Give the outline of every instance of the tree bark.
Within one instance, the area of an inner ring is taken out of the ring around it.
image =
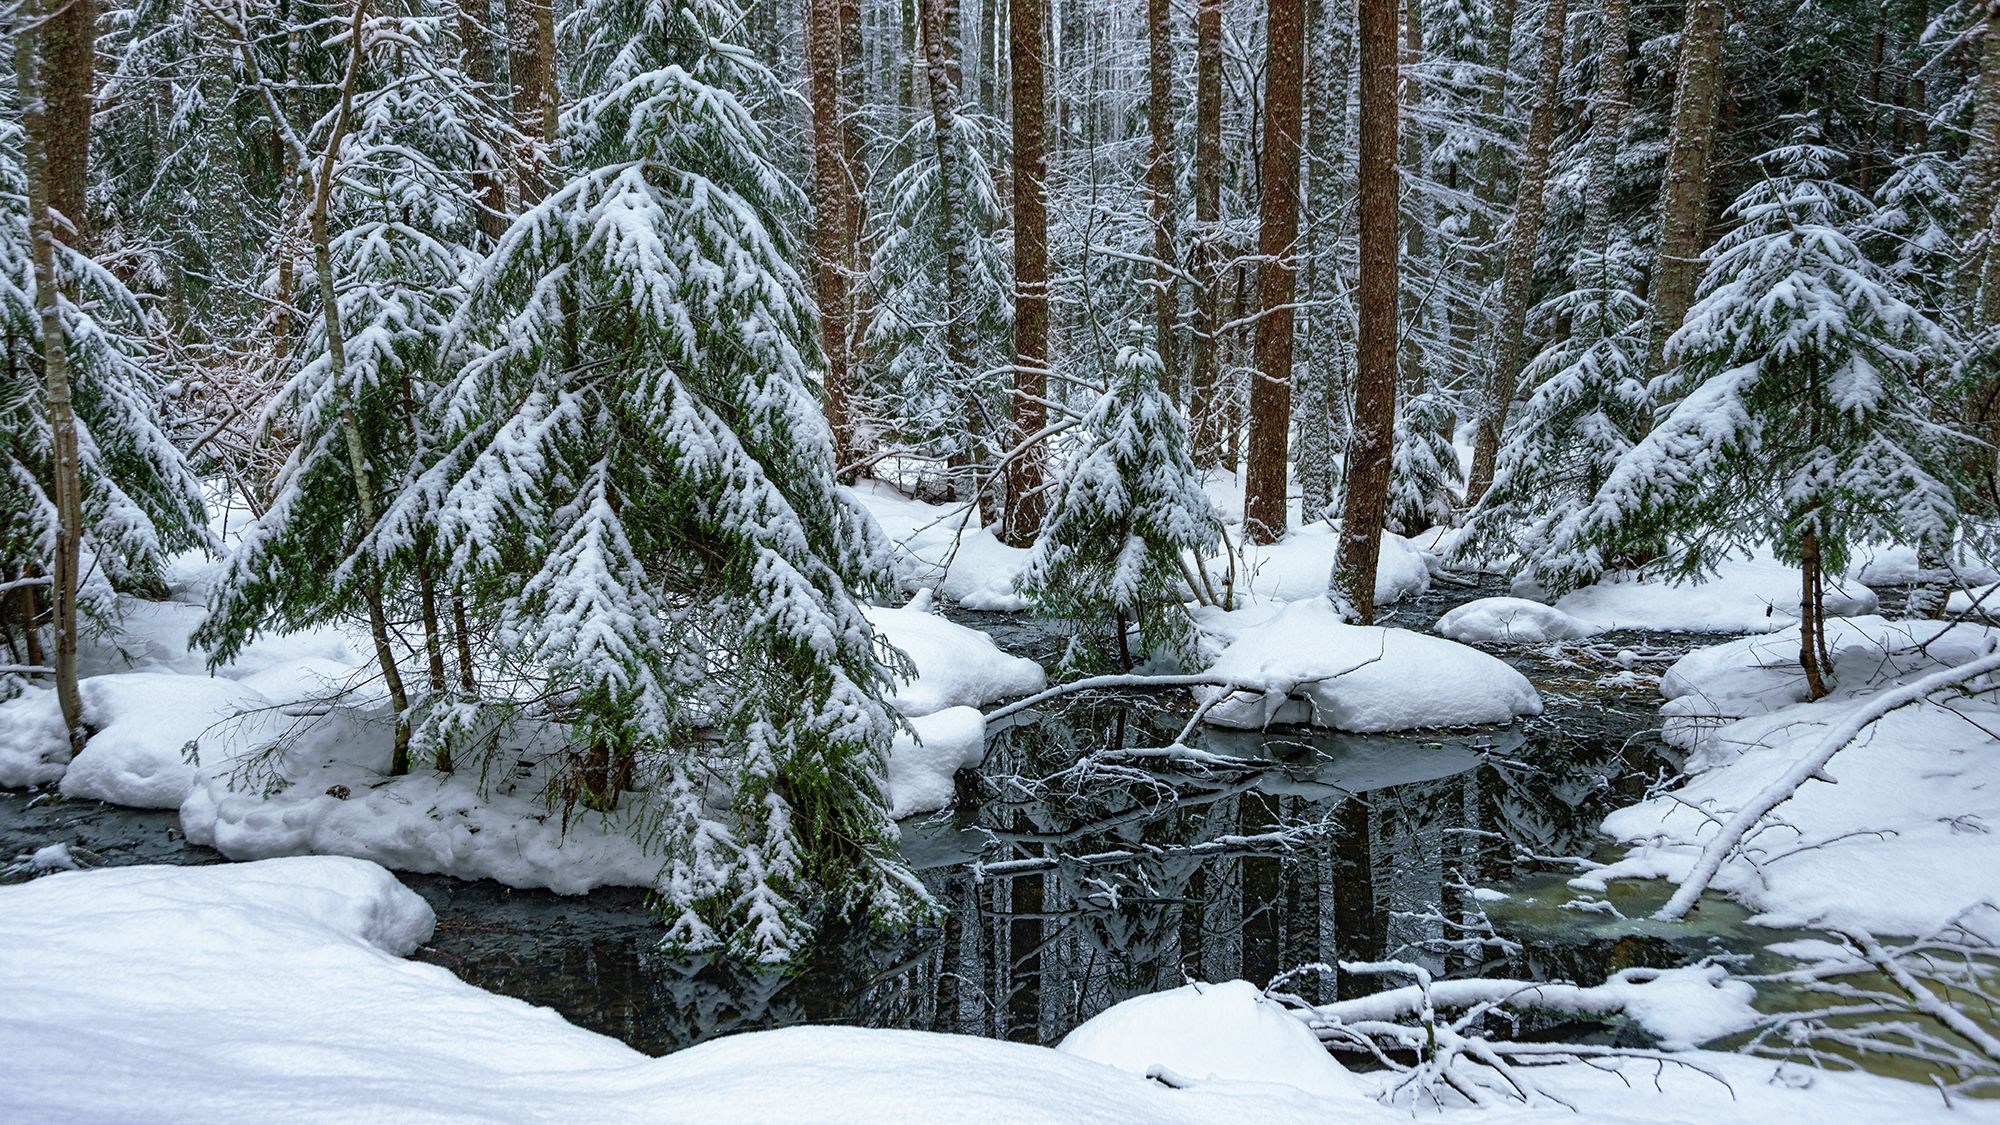
[[[67,0],[53,4],[43,3],[47,21],[40,33],[46,121],[43,143],[49,207],[58,215],[57,237],[73,248],[84,249],[88,241],[88,218],[86,208],[87,171],[94,100],[94,77],[97,0]]]
[[[839,0],[808,0],[808,66],[812,121],[814,236],[820,341],[825,364],[823,410],[831,433],[836,470],[850,462],[852,442],[848,408],[850,382],[848,348],[851,335],[848,283],[852,270],[852,225],[849,220],[845,142],[840,110],[840,45]]]
[[[969,242],[963,210],[967,201],[963,173],[950,140],[958,114],[958,94],[954,64],[956,37],[950,35],[945,0],[918,0],[927,102],[933,125],[933,153],[937,164],[945,266],[945,306],[947,363],[952,378],[973,378],[973,342],[966,312],[969,293]],[[978,502],[983,522],[992,523],[991,492],[976,477],[977,407],[969,403],[967,430],[951,460],[955,499]]]
[[[1015,228],[1014,251],[1015,295],[1013,375],[1014,389],[1012,447],[1018,447],[1045,427],[1045,372],[1049,361],[1044,74],[1042,42],[1046,0],[1010,0],[1010,51]],[[1046,507],[1043,448],[1038,444],[1017,451],[1007,468],[1008,479],[1005,539],[1017,545],[1030,543],[1039,532]]]
[[[1359,277],[1357,286],[1358,356],[1353,433],[1348,452],[1346,493],[1334,592],[1344,597],[1358,623],[1372,623],[1374,585],[1391,473],[1396,394],[1398,234],[1397,101],[1397,0],[1359,0],[1360,85],[1358,182]]]
[[[77,602],[79,593],[82,526],[79,445],[55,262],[58,237],[50,196],[54,174],[47,136],[53,124],[47,97],[50,91],[39,82],[40,52],[53,45],[56,21],[43,22],[49,0],[24,0],[18,11],[14,50],[15,77],[22,111],[30,245],[51,437],[52,500],[57,520],[51,593],[55,649],[53,668],[59,706],[73,753],[82,750],[86,737],[77,673]]]
[[[490,106],[495,75],[488,0],[458,0],[457,17],[461,68],[468,78],[482,87],[479,100],[482,106]],[[490,138],[491,150],[469,154],[476,167],[470,179],[479,204],[478,228],[489,246],[503,234],[507,225],[505,178],[500,163],[499,138]]]
[[[1267,41],[1269,49],[1261,178],[1259,253],[1260,314],[1256,331],[1257,372],[1250,395],[1250,426],[1244,521],[1245,534],[1252,542],[1271,543],[1282,537],[1286,529],[1292,370],[1295,332],[1296,261],[1304,44],[1303,0],[1270,0],[1267,11]]]
[[[1691,0],[1678,61],[1678,78],[1669,133],[1666,171],[1659,202],[1660,224],[1650,288],[1651,312],[1645,379],[1649,382],[1665,370],[1665,341],[1679,327],[1693,301],[1704,243],[1709,173],[1725,13],[1722,0]]]
[[[1588,139],[1590,164],[1585,196],[1584,253],[1596,257],[1588,261],[1595,271],[1585,280],[1601,289],[1609,287],[1610,199],[1629,101],[1627,71],[1629,24],[1628,0],[1601,0],[1597,72],[1591,99],[1591,125]],[[1611,325],[1598,325],[1601,336],[1610,334]]]
[[[510,44],[509,69],[513,87],[513,109],[517,127],[529,142],[516,157],[515,177],[517,194],[524,208],[540,201],[550,186],[547,154],[556,141],[559,106],[556,84],[552,0],[507,0],[507,19]]]
[[[1150,141],[1147,180],[1156,261],[1153,274],[1157,350],[1163,364],[1163,387],[1177,402],[1182,400],[1180,382],[1185,374],[1179,355],[1175,250],[1178,240],[1174,194],[1175,177],[1174,156],[1173,74],[1174,62],[1170,0],[1148,0],[1149,85],[1148,114]]]
[[[1222,0],[1198,0],[1196,15],[1197,55],[1197,82],[1194,193],[1196,231],[1193,266],[1196,283],[1191,397],[1196,463],[1205,469],[1222,465],[1224,392],[1220,372],[1221,259],[1217,226],[1220,216],[1222,76],[1221,70]]]
[[[1989,0],[1983,11],[1980,62],[1975,80],[1973,123],[1964,162],[1960,241],[1971,256],[1960,276],[1960,284],[1970,307],[1987,272],[1981,265],[1997,257],[1989,232],[1995,225],[1995,210],[2000,198],[2000,104],[2000,0]],[[1991,305],[2000,304],[2000,297],[1984,303]]]
[[[1496,363],[1482,404],[1467,487],[1467,504],[1476,504],[1490,485],[1506,420],[1525,360],[1526,323],[1541,225],[1563,61],[1567,11],[1566,0],[1546,0],[1541,35],[1539,69],[1501,290],[1500,319],[1495,340]]]

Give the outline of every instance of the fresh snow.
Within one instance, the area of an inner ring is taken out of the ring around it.
[[[1262,545],[1238,541],[1236,589],[1260,598],[1277,601],[1293,601],[1325,594],[1338,556],[1339,522],[1319,521],[1295,527],[1276,544]],[[1375,605],[1385,606],[1429,589],[1431,578],[1428,557],[1409,540],[1390,532],[1383,533],[1375,586]],[[1211,568],[1219,572],[1223,566],[1218,560]]]
[[[987,634],[945,619],[927,610],[928,599],[922,597],[902,608],[864,607],[864,611],[880,636],[907,655],[916,669],[915,678],[898,686],[890,703],[905,716],[927,715],[949,707],[978,706],[1039,691],[1047,685],[1044,671],[1035,661],[1003,652]]]
[[[1346,624],[1327,597],[1313,597],[1276,608],[1252,607],[1227,614],[1207,609],[1199,617],[1212,632],[1231,638],[1208,672],[1237,686],[1202,689],[1204,700],[1213,700],[1205,720],[1220,726],[1253,729],[1276,723],[1307,723],[1359,733],[1508,722],[1541,713],[1541,699],[1523,675],[1497,658],[1456,642],[1407,630]]]
[[[1832,758],[1826,772],[1838,782],[1809,781],[1775,811],[1772,825],[1750,840],[1749,853],[1726,862],[1714,886],[1758,911],[1755,921],[1772,926],[1856,926],[1887,934],[1927,934],[1979,902],[2000,902],[2000,744],[1990,732],[2000,728],[2000,705],[1989,696],[1954,695],[1893,711]],[[1618,810],[1605,819],[1604,831],[1631,848],[1619,861],[1573,882],[1592,891],[1620,878],[1683,878],[1721,817],[1742,806],[1813,748],[1826,731],[1873,695],[1981,654],[2000,634],[1980,626],[1891,621],[1870,617],[1828,624],[1834,687],[1828,698],[1808,703],[1797,662],[1797,629],[1732,642],[1685,656],[1662,679],[1669,740],[1689,750],[1690,780],[1676,791]],[[1989,936],[2000,938],[2000,928],[1990,910],[1967,918]]]
[[[1628,629],[1738,633],[1770,632],[1797,622],[1802,588],[1799,570],[1760,552],[1756,557],[1724,559],[1712,575],[1696,582],[1678,583],[1656,578],[1636,579],[1628,574],[1608,576],[1594,585],[1575,590],[1554,602],[1555,608],[1599,630]],[[1873,613],[1878,603],[1875,594],[1860,582],[1828,576],[1825,603],[1830,617]]]
[[[1599,627],[1588,624],[1552,606],[1522,598],[1492,597],[1473,600],[1448,611],[1436,624],[1436,631],[1447,638],[1468,643],[1537,643],[1588,637],[1600,631]]]
[[[378,866],[346,858],[312,857],[210,867],[135,867],[64,873],[0,889],[0,1055],[9,1067],[0,1091],[0,1120],[74,1123],[393,1120],[401,1122],[629,1120],[720,1122],[949,1120],[1024,1122],[1409,1122],[1410,1110],[1368,1101],[1391,1079],[1383,1074],[1347,1074],[1323,1054],[1307,1059],[1310,1038],[1243,984],[1198,987],[1118,1005],[1077,1031],[1061,1050],[954,1035],[817,1026],[735,1035],[656,1060],[566,1022],[550,1011],[471,987],[440,967],[401,960],[433,932],[431,909]],[[1824,1123],[1967,1121],[1906,1083],[1867,1075],[1816,1071],[1735,1055],[1691,1051],[1678,1057],[1708,1073],[1641,1060],[1537,1067],[1536,1080],[1569,1105],[1424,1108],[1424,1116],[1491,1125],[1584,1121],[1621,1125],[1698,1121],[1718,1125],[1804,1118]],[[1142,1059],[1190,1081],[1179,1090],[1132,1073]]]
[[[1015,583],[1025,564],[1030,550],[1002,544],[992,529],[980,527],[976,507],[968,504],[933,505],[905,496],[888,483],[863,480],[851,493],[876,519],[892,544],[897,579],[906,591],[933,589],[958,605],[971,610],[1019,611],[1027,608],[1027,600],[1015,591]]]

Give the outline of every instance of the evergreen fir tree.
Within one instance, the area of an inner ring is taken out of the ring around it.
[[[777,216],[800,201],[735,88],[770,80],[758,63],[717,37],[738,21],[722,0],[590,0],[564,26],[580,97],[564,124],[573,176],[515,221],[471,282],[453,334],[471,357],[441,396],[442,452],[391,516],[394,528],[414,527],[433,506],[455,571],[521,680],[489,703],[566,725],[576,763],[559,782],[572,799],[600,808],[641,787],[667,861],[657,890],[672,945],[781,961],[802,946],[817,915],[863,912],[885,922],[910,919],[929,899],[902,863],[881,790],[881,765],[895,727],[883,701],[890,687],[860,598],[888,591],[887,548],[873,520],[834,485],[830,436],[809,382],[811,311]]]
[[[1159,385],[1162,364],[1152,347],[1137,342],[1119,349],[1108,387],[1080,422],[1089,442],[1063,476],[1019,585],[1039,616],[1064,621],[1073,633],[1064,664],[1077,671],[1099,664],[1114,647],[1121,667],[1132,666],[1127,627],[1135,624],[1148,661],[1186,665],[1196,660],[1198,636],[1183,603],[1190,569],[1219,542],[1219,525],[1194,464],[1185,421]]]
[[[1711,249],[1696,304],[1668,344],[1673,365],[1654,394],[1677,405],[1615,465],[1591,502],[1553,530],[1554,550],[1544,570],[1564,586],[1588,580],[1665,540],[1672,549],[1666,565],[1682,575],[1705,571],[1727,552],[1766,542],[1802,570],[1802,665],[1815,698],[1826,690],[1822,579],[1847,567],[1852,546],[1874,541],[1946,542],[1958,520],[1949,434],[1925,415],[1916,386],[1919,369],[1949,351],[1945,333],[1907,299],[1904,285],[1864,255],[1850,232],[1869,212],[1869,201],[1834,180],[1835,156],[1807,125],[1800,140],[1759,158],[1767,176],[1740,195],[1728,212],[1738,225]]]

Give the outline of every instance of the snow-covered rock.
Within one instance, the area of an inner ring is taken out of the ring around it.
[[[1300,722],[1359,733],[1506,722],[1541,713],[1541,700],[1532,685],[1516,670],[1491,655],[1450,640],[1400,629],[1356,626],[1342,622],[1328,598],[1314,597],[1287,604],[1273,612],[1243,611],[1221,625],[1235,634],[1209,671],[1240,687],[1203,689],[1207,697],[1224,696],[1207,711],[1208,723],[1251,730],[1275,723]],[[1212,614],[1203,620],[1212,624],[1221,619]]]
[[[915,733],[898,733],[886,764],[886,785],[891,817],[899,819],[948,807],[955,797],[954,778],[959,769],[978,765],[984,755],[985,719],[976,707],[956,706],[908,720]]]
[[[1467,602],[1449,611],[1437,622],[1436,631],[1447,638],[1469,643],[1537,643],[1586,637],[1601,631],[1551,606],[1522,598],[1508,597],[1490,597]]]
[[[949,707],[977,706],[1042,690],[1047,685],[1044,671],[1036,661],[1003,653],[988,635],[928,612],[920,602],[903,608],[864,607],[864,611],[882,637],[909,656],[917,672],[914,680],[900,685],[890,703],[906,716],[927,715]]]
[[[1303,1022],[1263,996],[1253,984],[1238,980],[1217,984],[1196,984],[1126,1000],[1095,1016],[1069,1033],[1056,1050],[1107,1065],[1140,1077],[1199,1082],[1232,1081],[1290,1085],[1336,1102],[1363,1100],[1362,1085],[1336,1061]]]

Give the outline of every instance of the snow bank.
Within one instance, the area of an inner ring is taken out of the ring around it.
[[[1272,1121],[1408,1122],[1410,1113],[1363,1100],[1392,1079],[1307,1065],[1296,1035],[1285,1041],[1236,985],[1208,989],[1226,1004],[1173,1002],[1151,1009],[1155,1022],[1132,1019],[1133,1007],[1113,1008],[1137,1045],[1104,1048],[1193,1061],[1217,1078],[1177,1090],[1065,1050],[930,1033],[813,1026],[737,1035],[656,1060],[567,1023],[550,1011],[472,988],[441,968],[396,959],[430,934],[430,910],[377,866],[323,857],[215,867],[98,869],[0,888],[0,1053],[9,1071],[0,1088],[0,1121],[558,1122],[602,1117],[638,1121],[766,1122],[801,1118],[834,1123],[918,1120],[1035,1123]],[[1731,1055],[1693,1052],[1682,1057],[1723,1080],[1643,1061],[1537,1067],[1535,1080],[1571,1105],[1436,1110],[1436,1119],[1489,1125],[1583,1121],[1607,1123],[1948,1122],[1962,1120],[1926,1088],[1871,1076],[1814,1071]],[[1233,1026],[1286,1053],[1268,1061],[1222,1034]],[[1203,1063],[1196,1043],[1227,1054]]]
[[[981,705],[1040,691],[1047,685],[1044,671],[1036,661],[1003,653],[988,635],[927,612],[922,598],[903,608],[864,607],[864,611],[880,635],[911,658],[917,674],[914,679],[899,686],[890,702],[905,716],[927,715],[949,707]]]
[[[29,686],[20,696],[0,702],[0,787],[22,787],[44,785],[58,781],[66,770],[71,751],[53,690]]]
[[[891,541],[898,582],[907,591],[934,588],[955,603],[969,609],[1015,611],[1027,609],[1027,600],[1015,591],[1016,580],[1027,559],[1028,549],[1002,544],[993,531],[979,526],[976,510],[967,505],[932,505],[904,496],[887,483],[864,480],[852,492],[852,496],[875,517]]]
[[[1320,521],[1293,528],[1279,543],[1268,545],[1247,544],[1238,539],[1239,555],[1236,589],[1256,597],[1285,602],[1326,594],[1338,551],[1338,522]],[[1408,540],[1392,533],[1384,532],[1376,577],[1375,602],[1380,607],[1429,589],[1430,569],[1427,556]]]
[[[1741,633],[1767,632],[1795,623],[1799,615],[1801,586],[1799,569],[1775,561],[1765,552],[1751,559],[1725,559],[1707,579],[1682,584],[1615,574],[1594,585],[1577,590],[1555,601],[1555,608],[1596,628]],[[1829,616],[1870,615],[1877,607],[1876,594],[1856,581],[1841,581],[1829,575],[1825,601]]]
[[[1143,1077],[1168,1077],[1176,1083],[1222,1080],[1290,1085],[1335,1101],[1360,1101],[1363,1085],[1338,1064],[1301,1020],[1265,998],[1255,985],[1239,980],[1220,984],[1196,984],[1122,1001],[1079,1026],[1061,1041],[1056,1050]]]
[[[2000,729],[2000,704],[1990,696],[1960,696],[1895,711],[1862,732],[1826,769],[1839,783],[1808,782],[1773,814],[1787,824],[1750,840],[1751,856],[1726,863],[1714,886],[1757,910],[1759,923],[1784,926],[1859,926],[1887,934],[1927,933],[1973,903],[2000,897],[2000,746],[1987,731]],[[1690,780],[1675,793],[1612,812],[1602,829],[1632,847],[1620,861],[1574,883],[1593,890],[1618,877],[1683,879],[1720,818],[1747,803],[1871,695],[1966,660],[2000,637],[2000,632],[1963,624],[1943,633],[1936,623],[1861,619],[1828,625],[1835,685],[1828,698],[1806,704],[1796,660],[1797,629],[1690,653],[1663,677],[1671,738],[1690,749]],[[1915,646],[1935,637],[1925,654]]]
[[[1523,598],[1492,597],[1470,601],[1449,611],[1437,622],[1436,632],[1451,639],[1471,643],[1538,643],[1591,636],[1600,631],[1598,627],[1585,623],[1554,607]]]
[[[1225,695],[1207,713],[1208,723],[1251,730],[1274,723],[1301,722],[1360,733],[1505,722],[1540,713],[1542,701],[1523,675],[1493,656],[1449,640],[1400,629],[1343,624],[1328,599],[1314,596],[1278,608],[1197,615],[1205,626],[1234,636],[1209,671],[1242,687],[1204,689],[1206,696]]]
[[[129,673],[91,677],[80,682],[84,721],[92,733],[63,776],[60,789],[64,795],[142,808],[178,808],[195,782],[197,770],[188,759],[187,748],[215,728],[228,725],[234,715],[270,706],[269,700],[255,690],[230,680],[166,673]]]
[[[201,769],[179,812],[185,837],[238,860],[307,855],[334,855],[368,859],[399,870],[496,880],[516,887],[538,887],[575,895],[603,885],[653,886],[663,862],[638,844],[636,826],[646,814],[644,795],[631,795],[610,815],[574,808],[566,819],[542,798],[546,783],[538,752],[522,751],[518,768],[508,771],[505,757],[483,778],[473,769],[447,774],[421,768],[401,777],[386,777],[393,736],[387,716],[342,708],[302,723],[270,712],[245,716],[220,733],[232,750],[212,757],[204,748]],[[270,753],[252,761],[242,756],[246,749],[270,746]]]
[[[1886,587],[1908,586],[1916,582],[1920,574],[1915,547],[1901,545],[1882,545],[1858,550],[1861,560],[1851,573],[1856,580],[1871,586]],[[1952,569],[1960,580],[1973,585],[1985,585],[2000,581],[2000,573],[1984,562],[1953,562]]]
[[[896,819],[943,809],[951,804],[955,795],[955,775],[959,769],[978,765],[984,756],[985,718],[976,707],[953,707],[909,720],[915,733],[898,733],[887,761],[885,781],[891,816]]]

